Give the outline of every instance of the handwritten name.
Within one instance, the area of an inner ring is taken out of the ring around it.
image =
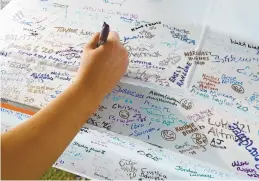
[[[212,62],[221,63],[231,63],[246,62],[254,62],[258,63],[259,62],[259,58],[250,57],[246,58],[248,57],[237,57],[233,55],[227,55],[223,57],[221,57],[218,55],[210,55],[215,58],[214,59]]]
[[[112,93],[120,93],[125,94],[138,98],[142,99],[143,97],[144,99],[144,95],[140,93],[137,93],[137,92],[126,89],[127,88],[122,89],[121,86],[117,85],[118,86],[114,89],[113,89]]]
[[[69,33],[73,33],[77,34],[78,29],[67,28],[63,27],[55,27],[53,28],[57,28],[57,32],[62,32]]]
[[[213,175],[203,174],[197,173],[197,172],[190,169],[191,168],[186,169],[188,168],[184,168],[181,166],[176,166],[175,170],[189,173],[190,176],[204,177],[207,178],[215,178],[213,177],[211,176]]]
[[[72,144],[81,148],[84,148],[86,152],[91,153],[89,152],[94,152],[103,154],[107,151],[101,150],[99,150],[95,148],[90,148],[82,144],[77,143],[79,142],[75,142]]]
[[[29,76],[31,76],[35,79],[38,79],[42,81],[43,83],[43,80],[49,80],[53,81],[53,76],[52,78],[49,74],[45,73],[46,74],[38,73],[33,73]]]
[[[244,145],[246,150],[250,153],[251,156],[253,156],[256,162],[259,162],[259,154],[257,150],[257,148],[253,147],[252,148],[253,142],[253,140],[252,140],[244,134],[244,131],[240,129],[238,124],[237,123],[233,123],[229,125],[229,129],[233,131],[232,132],[236,135],[236,139],[235,142],[238,142],[238,146]],[[259,170],[259,163],[257,163],[256,165],[255,163],[255,168]]]
[[[222,79],[221,83],[224,84],[230,84],[243,85],[243,82],[239,81],[236,80],[236,77],[226,76],[224,73],[221,77],[221,81]]]
[[[169,80],[174,83],[175,83],[176,80],[179,76],[181,73],[180,79],[176,84],[180,87],[182,87],[184,85],[185,79],[190,68],[192,64],[189,60],[183,69],[181,66],[179,66],[177,67],[177,71],[172,74],[174,75],[170,77]]]
[[[186,34],[181,34],[174,31],[171,31],[172,37],[180,40],[189,44],[191,44],[195,45],[195,40],[189,39]]]
[[[236,44],[237,45],[246,47],[251,48],[257,50],[259,50],[259,44],[257,47],[256,45],[248,44],[245,42],[237,41],[239,40],[234,40],[230,38],[231,45],[232,44]]]
[[[156,26],[154,25],[161,24],[160,20],[159,22],[150,23],[143,25],[142,25],[138,27],[132,28],[131,31],[135,31],[139,29],[141,29],[145,27]]]

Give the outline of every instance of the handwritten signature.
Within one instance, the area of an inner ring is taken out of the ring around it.
[[[246,76],[250,77],[251,79],[251,80],[255,81],[259,81],[259,72],[255,73],[256,72],[252,72],[252,69],[251,71],[249,66],[247,66],[243,69],[237,69],[237,72]]]

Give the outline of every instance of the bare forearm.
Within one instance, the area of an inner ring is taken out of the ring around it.
[[[30,119],[12,130],[2,135],[2,178],[6,179],[10,178],[15,179],[38,179],[54,162],[58,158],[74,137],[85,122],[96,109],[100,100],[91,92],[89,92],[79,84],[73,85],[60,96]]]
[[[84,123],[88,118],[97,108],[104,96],[112,90],[126,72],[128,64],[128,55],[127,51],[119,41],[120,39],[117,33],[110,32],[106,43],[96,48],[99,38],[99,33],[96,33],[85,47],[77,77],[77,81],[67,90],[46,107],[35,115],[29,120],[17,127],[4,134],[1,139],[2,143],[2,179],[38,179],[56,160],[71,141]]]

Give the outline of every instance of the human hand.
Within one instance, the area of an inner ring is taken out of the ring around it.
[[[84,86],[87,90],[93,93],[96,98],[100,98],[101,101],[105,96],[112,91],[112,90],[117,84],[126,71],[129,63],[127,50],[123,46],[119,41],[119,35],[115,32],[110,32],[106,43],[96,48],[99,38],[99,33],[96,33],[85,47],[80,65],[80,67],[78,71],[77,80],[80,84],[80,86]]]

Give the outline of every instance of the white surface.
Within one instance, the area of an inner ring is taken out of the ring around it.
[[[255,0],[249,0],[245,1],[239,0],[217,0],[213,2],[211,12],[207,16],[209,17],[208,24],[213,30],[217,31],[224,32],[228,35],[234,35],[239,37],[244,40],[246,39],[255,43],[259,44],[259,38],[257,35],[259,26],[259,22],[257,20],[259,13],[257,9],[259,1]]]
[[[206,179],[206,177],[197,177],[194,173],[207,175],[216,179],[228,179],[232,180],[237,179],[242,179],[242,177],[238,177],[232,173],[226,171],[222,169],[176,153],[136,140],[95,127],[87,125],[78,134],[60,157],[53,166],[79,175],[88,178],[103,179],[107,180],[124,179],[152,179],[169,180],[190,179],[194,180],[199,179]],[[1,108],[1,131],[2,133],[26,120],[30,116],[3,108]],[[189,169],[195,173],[180,171],[179,168]],[[142,155],[146,153],[147,157]],[[84,147],[78,147],[84,145]]]
[[[191,157],[202,162],[250,178],[254,178],[231,164],[236,161],[249,162],[245,169],[256,169],[258,150],[259,95],[258,91],[259,81],[258,64],[259,59],[258,50],[247,46],[259,47],[259,42],[255,32],[259,26],[255,19],[259,13],[255,8],[259,5],[258,1],[207,1],[203,0],[195,1],[187,0],[183,1],[169,0],[127,0],[65,1],[44,1],[18,0],[10,3],[0,14],[0,22],[6,25],[4,29],[0,29],[1,89],[1,97],[39,108],[47,104],[73,82],[76,69],[79,65],[82,46],[89,38],[93,32],[99,31],[103,21],[108,22],[113,30],[119,31],[122,42],[129,51],[131,61],[127,73],[120,84],[106,97],[97,113],[89,119],[88,123],[131,137],[167,148],[169,156],[180,153],[185,157]],[[243,146],[238,146],[234,139],[234,133],[228,129],[228,124],[237,122],[245,132],[246,136],[253,140],[254,152],[250,154]],[[187,66],[188,59],[187,52],[198,50],[209,52],[205,57],[204,65],[196,65],[194,61],[190,61],[192,65],[187,71],[186,77],[181,78],[184,72],[182,68]],[[195,41],[195,45],[173,37],[172,30],[176,32],[182,29],[189,31],[188,38]],[[212,91],[207,88],[202,89],[198,88],[201,81],[205,84],[215,82],[207,77],[212,75],[216,82],[213,88],[217,91]],[[193,123],[195,127],[194,132],[184,135],[178,128]],[[59,52],[61,51],[69,52],[69,46],[78,52],[73,59]],[[193,137],[201,134],[205,135],[207,141],[202,143],[194,141]],[[157,161],[156,167],[162,168],[163,173],[170,174],[164,164]],[[226,56],[238,58],[230,62],[221,63]],[[74,29],[76,33],[70,32],[60,32],[62,28],[54,28],[61,27]],[[36,78],[39,73],[48,74],[49,78]],[[231,77],[237,81],[224,82],[223,77]],[[238,93],[236,89],[239,82],[244,93]],[[240,41],[244,46],[233,44],[230,39]],[[149,28],[144,25],[149,23],[162,22]],[[75,164],[79,168],[83,168],[87,161]],[[250,62],[239,62],[239,57],[246,58]],[[139,164],[144,164],[146,157],[142,156]],[[133,31],[130,29],[143,25],[141,29]],[[182,78],[184,83],[180,88],[178,84]],[[175,74],[179,74],[174,82],[172,78]],[[174,135],[176,139],[163,139]],[[71,167],[63,167],[74,172]],[[220,143],[213,146],[215,140]],[[90,176],[94,172],[85,172]],[[186,145],[179,150],[179,145]],[[157,91],[161,95],[153,95]],[[157,54],[159,57],[149,57]],[[139,157],[136,153],[131,155]],[[222,179],[214,175],[216,179]]]
[[[0,10],[4,8],[11,0],[1,0],[0,3]]]

